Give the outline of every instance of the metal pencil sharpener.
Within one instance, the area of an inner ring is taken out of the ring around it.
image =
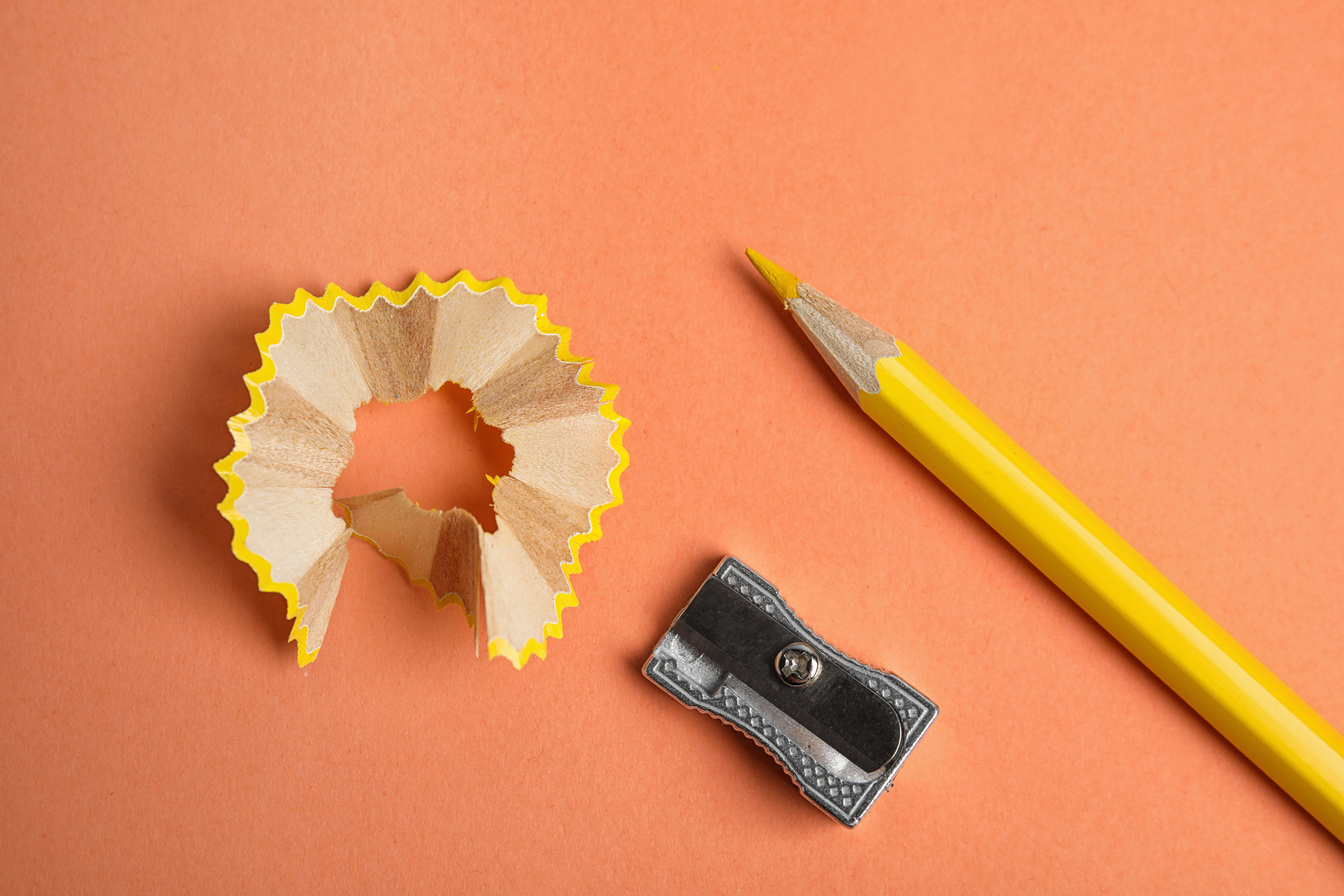
[[[862,665],[821,640],[796,617],[770,583],[733,557],[727,557],[707,579],[656,646],[644,669],[644,675],[678,700],[734,726],[774,755],[811,802],[845,825],[854,827],[891,783],[898,770],[938,713],[936,705],[896,676]]]

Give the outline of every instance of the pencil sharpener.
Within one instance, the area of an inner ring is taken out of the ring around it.
[[[883,792],[939,712],[935,704],[895,675],[868,667],[839,652],[805,626],[783,601],[776,588],[736,558],[726,557],[702,585],[655,648],[643,671],[646,677],[687,706],[709,714],[734,727],[769,751],[814,805],[849,827],[856,825]]]

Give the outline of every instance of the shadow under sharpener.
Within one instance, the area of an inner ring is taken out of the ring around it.
[[[735,558],[727,557],[707,579],[656,646],[644,669],[645,676],[684,704],[714,716],[740,730],[771,753],[813,804],[847,826],[855,826],[884,791],[937,714],[936,705],[895,675],[868,667],[837,651],[807,628],[783,601],[775,587]],[[819,661],[820,671],[806,684],[796,685],[785,678],[804,679],[813,659]]]

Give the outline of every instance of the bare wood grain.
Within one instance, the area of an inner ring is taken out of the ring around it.
[[[413,400],[425,392],[438,309],[438,300],[421,288],[403,305],[397,306],[380,297],[367,311],[359,311],[343,300],[335,302],[333,313],[355,360],[375,399],[387,403]]]
[[[485,617],[489,641],[500,637],[518,650],[522,650],[529,638],[543,644],[545,637],[545,625],[559,622],[555,602],[556,592],[540,573],[522,544],[505,519],[497,517],[499,527],[496,532],[485,534],[482,544],[482,583],[485,600]]]
[[[442,524],[439,511],[419,508],[401,489],[395,488],[353,497],[338,498],[337,502],[349,512],[349,523],[356,535],[370,542],[383,554],[401,560],[412,579],[428,580]]]
[[[459,283],[439,300],[440,307],[435,329],[433,355],[428,376],[428,387],[435,389],[450,381],[474,392],[524,344],[537,333],[535,308],[530,305],[515,305],[502,287],[497,287],[478,293]]]
[[[348,528],[324,551],[302,576],[296,584],[302,616],[302,625],[307,628],[306,646],[309,653],[315,653],[323,643],[348,559],[348,542],[350,535]]]
[[[610,441],[617,425],[616,421],[590,413],[512,427],[502,433],[503,440],[515,448],[515,456],[510,475],[537,488],[578,505],[593,508],[611,501],[613,497],[607,477],[619,462],[619,456]]]
[[[332,315],[310,300],[301,316],[282,318],[282,338],[268,350],[279,376],[283,376],[309,403],[349,433],[355,429],[354,409],[371,399],[371,392]]]
[[[250,486],[331,487],[353,455],[354,448],[349,433],[305,399],[287,379],[278,377],[259,386],[266,404],[265,412],[255,421],[245,426],[244,431],[251,446],[246,456],[234,465],[234,471]]]
[[[453,508],[442,513],[442,523],[428,579],[438,596],[456,595],[461,601],[465,610],[474,622],[478,614],[482,584],[481,538],[484,532],[470,513],[459,508]]]
[[[598,413],[603,392],[601,388],[580,384],[577,380],[582,364],[560,360],[557,354],[559,336],[537,333],[514,354],[474,395],[475,405],[486,422],[503,430],[516,426],[586,413]]]
[[[402,562],[411,580],[429,586],[440,606],[454,596],[458,599],[473,623],[479,604],[480,580],[480,526],[470,513],[457,507],[447,511],[420,508],[398,487],[354,497],[340,498],[337,502],[349,511],[351,528],[354,534],[372,543],[381,554]]]
[[[882,358],[901,355],[895,339],[889,334],[840,305],[808,284],[800,282],[797,286],[797,297],[788,300],[787,307],[795,316],[806,334],[856,400],[860,390],[875,394],[879,389],[875,364]]]
[[[494,491],[493,499],[497,517],[506,520],[538,571],[556,594],[569,590],[562,566],[574,560],[568,539],[590,530],[589,507],[580,506],[547,493],[507,475],[499,481]]]

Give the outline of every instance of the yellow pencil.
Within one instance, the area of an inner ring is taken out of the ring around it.
[[[748,256],[865,412],[1339,839],[1344,842],[1344,738],[906,345],[844,308],[749,248]]]

